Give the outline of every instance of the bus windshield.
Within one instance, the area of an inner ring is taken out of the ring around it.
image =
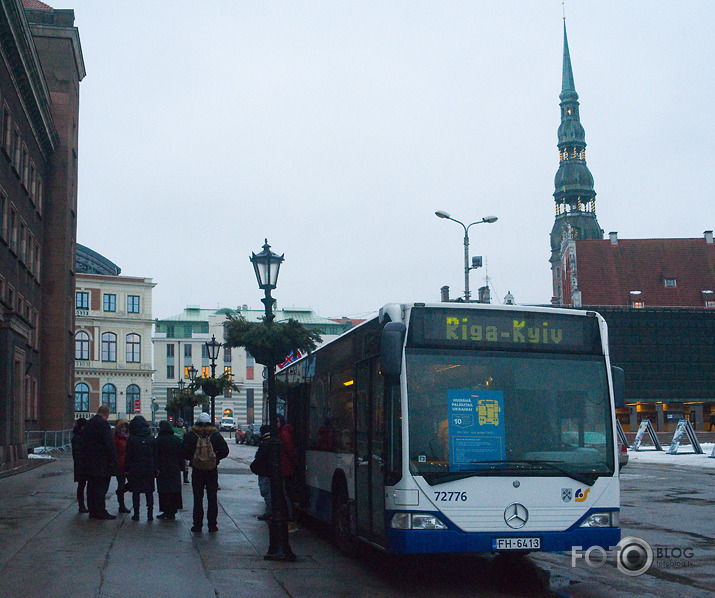
[[[592,485],[598,476],[608,476],[614,473],[613,443],[606,366],[604,356],[508,351],[476,351],[441,349],[406,349],[406,359],[409,426],[409,466],[412,474],[423,476],[430,485],[474,475],[568,476]]]

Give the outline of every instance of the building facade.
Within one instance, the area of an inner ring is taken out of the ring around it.
[[[73,392],[75,417],[90,417],[102,403],[108,405],[111,413],[110,419],[129,418],[139,414],[151,421],[152,412],[152,291],[155,285],[150,278],[120,276],[118,267],[85,247],[77,245],[77,280],[75,296],[75,323],[74,342],[75,376]]]
[[[36,0],[0,0],[0,463],[26,456],[25,432],[32,430],[53,430],[71,427],[73,419],[72,399],[74,310],[71,302],[74,292],[74,247],[76,231],[77,149],[79,85],[85,74],[81,48],[72,10],[55,10]]]
[[[155,321],[154,343],[154,396],[157,404],[156,419],[167,419],[166,403],[179,388],[179,381],[189,384],[189,368],[194,367],[197,371],[197,376],[207,377],[212,375],[211,364],[206,344],[213,336],[222,343],[216,363],[215,376],[230,372],[232,380],[238,389],[216,396],[215,411],[217,420],[224,412],[233,416],[238,425],[260,425],[268,415],[264,405],[263,378],[264,367],[242,348],[229,348],[224,345],[224,326],[228,315],[242,317],[251,322],[261,322],[265,313],[263,309],[253,310],[244,305],[236,309],[223,308],[215,310],[187,307],[180,315]],[[351,325],[323,318],[306,308],[275,309],[276,322],[293,319],[309,327],[320,331],[324,343],[335,338]],[[205,411],[209,412],[211,407],[204,407]],[[200,413],[198,407],[193,415]]]

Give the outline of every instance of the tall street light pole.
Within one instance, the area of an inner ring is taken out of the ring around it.
[[[277,398],[275,388],[275,363],[265,364],[267,371],[267,391],[268,395],[270,432],[269,449],[271,476],[271,516],[269,522],[269,548],[264,560],[293,561],[297,558],[290,547],[288,533],[287,509],[281,465],[281,442],[278,436],[277,413]],[[253,265],[259,288],[264,291],[265,297],[261,300],[265,307],[264,326],[271,327],[274,319],[273,308],[275,301],[271,295],[271,291],[276,288],[279,269],[285,258],[272,252],[266,238],[262,253],[257,254],[253,253],[250,259]]]
[[[499,219],[495,216],[491,216],[483,217],[481,220],[473,222],[467,225],[451,217],[449,213],[440,210],[435,212],[436,216],[443,219],[447,219],[455,222],[461,225],[464,230],[464,265],[465,273],[464,296],[465,302],[470,302],[469,277],[470,270],[480,266],[470,266],[469,261],[469,228],[475,224],[486,223],[494,223]]]
[[[216,361],[218,357],[219,350],[222,344],[215,339],[215,335],[212,335],[212,340],[205,343],[211,364],[211,374],[212,382],[209,387],[211,391],[210,397],[211,401],[211,421],[214,426],[215,424],[215,398],[216,394],[215,381]]]
[[[187,369],[187,373],[190,381],[192,384],[195,380],[196,376],[198,370],[192,365]],[[184,423],[193,425],[194,421],[194,407],[192,404],[190,411],[189,410],[190,416],[189,421]],[[188,424],[185,428],[188,429]]]

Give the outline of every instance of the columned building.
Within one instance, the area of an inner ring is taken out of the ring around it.
[[[79,85],[85,74],[78,30],[74,26],[74,11],[56,10],[37,0],[0,0],[0,464],[24,457],[27,451],[26,432],[34,430],[54,430],[70,428],[73,422],[72,388],[74,369],[74,248],[76,229]]]
[[[73,388],[75,417],[91,417],[102,403],[109,406],[111,420],[142,415],[149,421],[152,417],[152,293],[155,283],[149,278],[120,276],[120,268],[99,254],[77,243],[77,269],[75,299],[76,320],[74,338],[75,379]]]
[[[155,321],[154,346],[154,395],[157,407],[156,419],[166,419],[168,415],[166,411],[167,400],[179,389],[179,380],[189,385],[189,368],[195,368],[198,376],[211,377],[211,363],[205,343],[213,337],[222,344],[216,363],[216,377],[229,372],[237,389],[216,397],[215,412],[217,420],[226,412],[234,417],[237,424],[246,425],[251,424],[260,425],[267,416],[267,406],[264,411],[263,375],[264,367],[242,348],[229,348],[224,346],[224,326],[228,314],[242,317],[251,322],[261,322],[265,313],[263,309],[253,310],[244,305],[235,309],[224,308],[215,310],[189,306],[179,315]],[[293,319],[310,328],[321,331],[323,342],[334,339],[351,326],[346,322],[338,322],[318,316],[309,308],[274,309],[277,322]],[[206,412],[210,412],[210,407],[205,407]],[[194,417],[200,412],[196,408]]]

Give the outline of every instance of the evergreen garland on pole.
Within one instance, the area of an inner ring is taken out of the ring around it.
[[[254,358],[257,362],[267,367],[274,366],[284,361],[291,352],[298,351],[305,353],[309,353],[315,350],[322,339],[319,332],[308,328],[294,319],[290,319],[285,322],[271,322],[266,324],[265,320],[261,323],[248,322],[243,316],[234,317],[227,313],[228,320],[225,326],[225,333],[226,345],[230,347],[244,347]]]

